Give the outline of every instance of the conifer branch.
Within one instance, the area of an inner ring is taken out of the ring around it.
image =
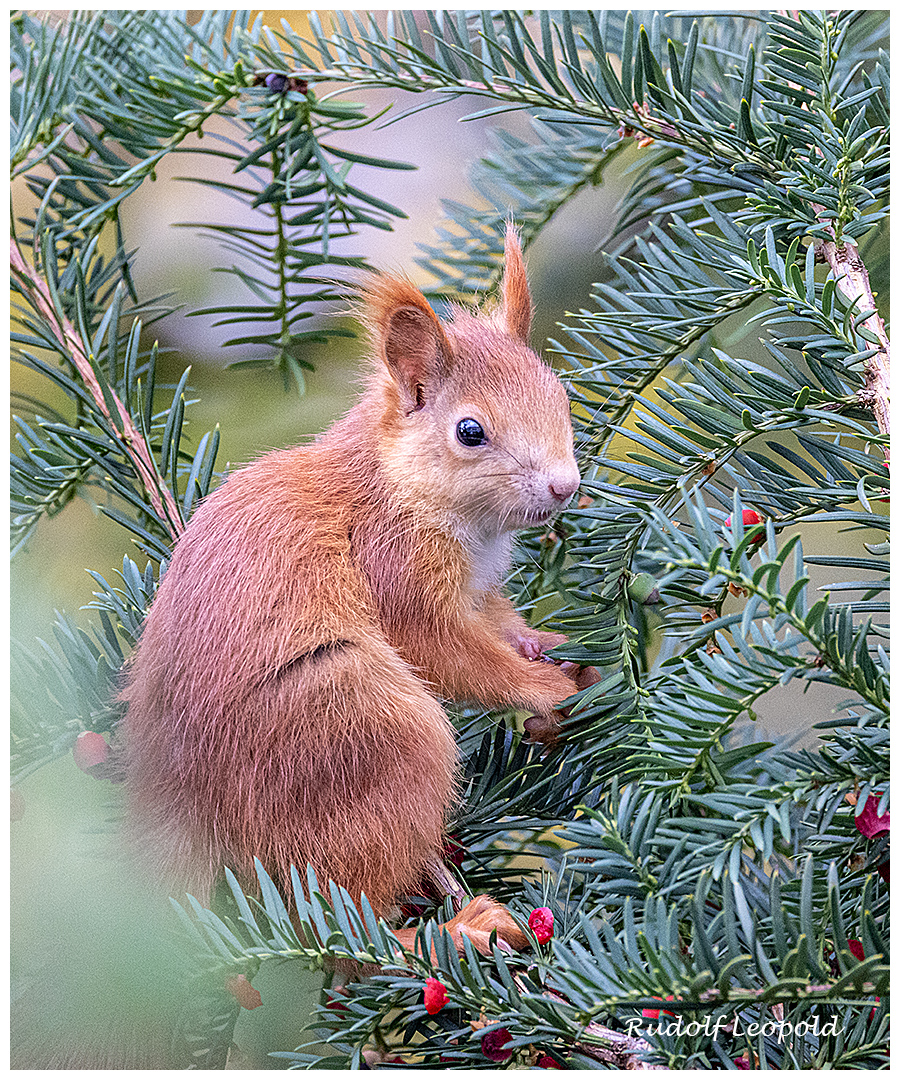
[[[173,540],[183,531],[183,521],[176,502],[157,466],[150,448],[132,420],[129,412],[112,387],[108,387],[105,394],[99,383],[88,355],[73,324],[63,312],[57,310],[46,282],[40,274],[25,261],[15,241],[10,239],[10,258],[12,270],[19,287],[32,306],[43,318],[58,344],[61,353],[71,359],[96,405],[121,443],[124,452],[140,477],[151,505],[159,517],[167,524],[170,536]]]
[[[278,887],[261,866],[240,883],[229,871],[211,910],[194,900],[180,912],[180,958],[203,979],[166,984],[183,1009],[184,1062],[224,1062],[237,1011],[260,1003],[251,981],[261,964],[290,963],[317,973],[334,961],[380,968],[312,1008],[306,1045],[272,1055],[295,1067],[358,1068],[367,1060],[432,1068],[540,1067],[654,1069],[880,1068],[889,1064],[889,551],[883,447],[889,431],[889,337],[874,301],[886,277],[890,104],[885,13],[855,10],[635,15],[616,10],[330,12],[331,32],[310,12],[311,43],[246,11],[115,12],[52,22],[41,13],[13,18],[13,162],[36,202],[10,255],[24,310],[18,358],[72,403],[66,410],[24,395],[12,487],[20,545],[75,495],[101,493],[100,510],[133,532],[149,562],[95,571],[91,628],[60,615],[50,644],[16,646],[12,669],[14,781],[69,752],[80,733],[114,746],[121,709],[115,692],[181,524],[215,485],[216,430],[190,454],[181,448],[187,371],[164,412],[153,412],[157,350],[142,353],[137,317],[124,346],[118,330],[128,285],[131,316],[159,310],[128,284],[128,215],[115,216],[164,153],[188,152],[184,134],[213,118],[235,125],[240,139],[205,148],[234,178],[193,178],[263,211],[264,224],[210,224],[256,299],[207,309],[229,323],[265,325],[241,338],[302,382],[310,304],[336,295],[335,271],[364,265],[341,245],[361,228],[387,229],[403,209],[357,186],[356,167],[403,170],[388,141],[410,114],[451,99],[492,98],[478,119],[524,108],[535,122],[530,142],[502,129],[471,177],[480,207],[455,195],[420,262],[439,279],[435,291],[465,297],[495,286],[507,216],[534,242],[558,211],[577,213],[576,196],[616,172],[630,187],[583,299],[572,289],[564,343],[551,342],[570,388],[583,483],[580,499],[548,528],[521,535],[512,585],[528,621],[567,637],[554,658],[599,668],[602,680],[569,700],[558,745],[531,744],[514,713],[448,707],[463,765],[444,855],[425,868],[421,896],[400,898],[407,950],[367,902],[301,867]],[[486,891],[535,934],[523,952],[458,953],[440,927],[463,896]],[[358,153],[351,134],[380,115],[339,95],[368,87],[422,91],[376,157]],[[754,732],[781,722],[785,688],[804,690],[803,744]],[[784,1037],[751,1039],[728,1021],[784,1021]],[[835,1018],[835,1034],[798,1032],[811,1016]],[[712,1018],[717,1030],[671,1034],[681,1021]],[[109,262],[97,250],[112,221],[117,249]],[[267,1011],[290,1007],[261,985]],[[59,1017],[42,1002],[44,1031]]]

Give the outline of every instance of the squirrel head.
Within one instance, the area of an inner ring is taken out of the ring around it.
[[[520,245],[512,225],[506,233],[505,264],[500,303],[492,313],[472,313],[455,306],[450,319],[442,323],[419,290],[406,279],[383,276],[368,288],[367,321],[376,355],[371,392],[383,401],[377,451],[392,491],[405,503],[434,514],[455,529],[487,537],[547,521],[570,501],[581,480],[574,456],[569,404],[564,387],[553,371],[527,345],[533,309]]]

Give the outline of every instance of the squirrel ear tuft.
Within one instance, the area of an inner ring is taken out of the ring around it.
[[[425,404],[430,390],[440,378],[444,367],[441,345],[443,336],[435,316],[427,314],[418,307],[403,306],[396,309],[389,315],[384,341],[384,352],[390,370],[405,400],[407,411],[415,411]]]
[[[507,224],[505,240],[505,267],[502,285],[502,296],[501,315],[508,333],[513,337],[527,344],[531,327],[533,309],[519,237],[514,226],[510,220]]]
[[[400,395],[402,408],[409,414],[426,404],[448,372],[452,355],[451,349],[438,318],[419,289],[406,278],[385,275],[372,278],[366,287],[364,317],[373,345],[385,364]]]

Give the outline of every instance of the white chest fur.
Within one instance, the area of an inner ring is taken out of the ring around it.
[[[503,532],[498,535],[478,536],[468,535],[462,539],[471,561],[471,570],[470,587],[475,592],[485,592],[497,590],[506,577],[510,569],[514,534],[510,532]]]

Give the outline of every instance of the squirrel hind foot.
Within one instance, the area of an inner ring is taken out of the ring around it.
[[[520,927],[507,908],[484,893],[472,899],[452,920],[445,925],[460,955],[464,953],[463,937],[468,938],[477,951],[485,955],[491,955],[490,938],[493,931],[497,930],[497,943],[503,952],[521,951],[529,947],[530,939]]]

